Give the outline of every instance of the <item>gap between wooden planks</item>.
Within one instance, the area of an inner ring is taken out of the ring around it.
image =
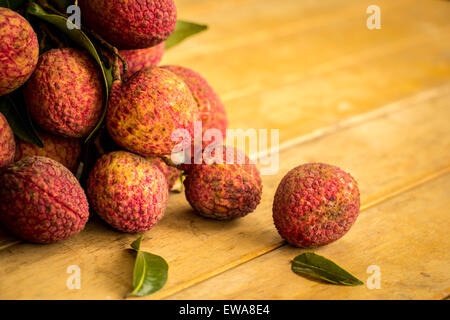
[[[416,105],[441,96],[450,92],[450,83],[421,92],[413,96],[387,105],[383,107],[370,112],[347,119],[335,125],[325,128],[319,129],[311,133],[289,141],[282,143],[277,147],[273,147],[269,150],[264,150],[255,154],[250,154],[249,158],[256,162],[264,158],[268,157],[275,152],[280,153],[286,149],[295,147],[303,143],[309,142],[331,135],[339,130],[348,129],[356,126],[368,121],[372,121],[386,115],[401,111],[405,106],[412,105]],[[0,226],[0,250],[4,249],[22,242],[21,240],[16,238]],[[434,179],[435,173],[439,175],[445,173],[445,168],[443,172],[432,173],[423,179],[417,181],[418,185],[426,182],[428,178]],[[363,204],[361,208],[363,210],[379,202],[386,199],[380,198],[369,203],[366,208]],[[411,186],[405,186],[406,190],[400,189],[392,194],[393,196],[400,192],[406,191]],[[415,187],[414,183],[411,187]]]
[[[187,13],[185,8],[181,8],[183,19],[188,19],[205,23],[209,25],[208,31],[182,44],[183,49],[181,54],[175,50],[168,52],[170,58],[174,57],[178,60],[194,59],[200,56],[220,56],[225,51],[232,53],[237,49],[248,49],[263,42],[273,44],[274,51],[279,48],[277,40],[298,35],[308,37],[319,29],[337,30],[336,25],[346,28],[350,21],[359,33],[365,29],[357,26],[365,26],[364,18],[366,9],[370,4],[359,0],[340,1],[304,2],[295,0],[284,1],[282,6],[278,0],[267,0],[263,2],[258,1],[239,3],[239,10],[234,3],[230,6],[218,6],[205,13]],[[405,18],[409,13],[404,10],[410,1],[399,0],[394,2],[381,0],[380,5],[387,16],[395,10],[397,14],[388,20],[390,25],[401,26],[397,21]],[[370,41],[371,39],[356,38],[349,39],[358,46],[356,40]],[[426,10],[419,19],[424,19],[433,10]],[[259,11],[255,15],[255,10]],[[355,20],[359,20],[355,25]],[[275,6],[278,10],[274,11]],[[303,42],[311,44],[307,41]]]
[[[352,0],[344,1],[336,0],[316,2],[309,2],[294,0],[285,0],[281,6],[279,0],[265,0],[264,2],[258,1],[240,1],[236,4],[231,1],[223,2],[217,6],[209,6],[207,11],[202,5],[201,12],[194,10],[188,10],[193,7],[192,2],[181,7],[179,11],[182,18],[200,21],[209,25],[209,30],[188,42],[183,43],[182,55],[175,51],[169,51],[169,56],[179,59],[198,58],[198,56],[216,56],[224,51],[231,53],[236,49],[242,49],[246,50],[259,43],[267,43],[274,44],[271,51],[276,51],[281,48],[277,45],[276,40],[297,34],[303,38],[315,32],[319,29],[327,29],[336,38],[326,37],[337,42],[343,39],[339,37],[342,30],[350,25],[359,34],[347,40],[353,45],[361,45],[365,48],[367,43],[373,44],[371,41],[380,37],[375,36],[383,30],[370,34],[365,26],[366,10],[369,5],[374,4],[369,1]],[[382,8],[384,25],[395,30],[396,34],[409,33],[415,33],[416,29],[421,29],[420,24],[424,20],[430,19],[432,13],[436,24],[446,20],[439,19],[443,16],[442,10],[446,9],[445,4],[422,1],[417,1],[413,7],[410,1],[399,1],[380,0],[377,4]],[[416,23],[409,23],[407,29],[405,25],[413,16]],[[416,15],[419,10],[422,15]],[[312,44],[307,41],[302,42]]]
[[[432,99],[437,97],[443,99],[444,106],[446,100],[441,95],[448,98],[450,92],[448,84],[430,91],[421,93],[414,97],[392,104],[363,116],[348,120],[342,124],[323,131],[317,138],[314,134],[310,137],[305,137],[296,143],[300,143],[322,138],[326,135],[331,134],[336,130],[353,127],[358,124],[363,125],[364,121],[374,120],[387,115],[391,115],[396,112],[401,111],[406,105],[410,105],[425,103],[428,99]],[[375,196],[369,201],[362,204],[361,211],[364,211],[396,196],[420,186],[425,183],[450,172],[450,158],[447,157],[447,167],[426,173],[422,176],[401,187],[394,188],[383,196],[381,195]],[[232,263],[196,279],[192,279],[188,282],[168,292],[157,294],[151,298],[167,298],[179,291],[188,290],[189,287],[219,274],[247,262],[245,258]],[[282,246],[285,242],[282,242],[267,248],[259,253],[254,254],[250,261],[262,255],[266,254],[275,250]],[[287,143],[282,149],[287,148],[291,143]],[[448,146],[450,141],[446,141]]]
[[[169,299],[223,299],[227,300],[238,299],[445,299],[450,291],[450,279],[447,273],[450,265],[449,238],[450,223],[448,209],[450,202],[448,195],[450,188],[450,174],[446,174],[404,193],[368,210],[361,215],[358,222],[347,236],[339,241],[324,247],[307,250],[292,247],[288,245],[257,258],[169,297]],[[297,255],[305,251],[314,251],[335,261],[365,282],[364,286],[352,287],[336,286],[299,277],[290,271],[290,261]],[[369,276],[367,268],[374,265],[379,268],[380,289],[370,288],[366,285]]]
[[[292,23],[291,34],[278,36],[279,28],[265,30],[275,37],[270,43],[255,43],[251,41],[239,48],[229,48],[225,45],[220,53],[210,55],[206,49],[217,44],[217,39],[235,37],[233,33],[226,34],[222,27],[212,28],[201,41],[185,42],[183,50],[168,52],[164,62],[185,65],[199,71],[216,87],[226,103],[232,126],[238,128],[280,128],[282,142],[361,113],[447,81],[449,72],[447,54],[450,42],[444,40],[448,38],[448,13],[450,6],[442,2],[420,2],[412,6],[404,1],[400,7],[391,7],[395,2],[389,1],[382,4],[384,26],[380,31],[370,32],[364,26],[364,2],[348,6],[349,12],[344,14],[339,10],[333,16],[333,6],[323,6],[319,2],[303,24],[293,19],[286,19],[285,29]],[[189,48],[198,46],[203,40],[206,44],[202,54],[191,58],[187,52]],[[265,17],[259,26],[262,31],[266,29],[269,17]],[[281,106],[290,114],[289,118],[277,111]],[[291,18],[295,9],[287,12]],[[218,20],[212,26],[226,22]],[[331,1],[335,6],[339,1]],[[245,2],[250,6],[254,2]],[[316,27],[307,28],[311,24]],[[251,31],[249,37],[254,38]]]
[[[450,133],[447,121],[450,111],[447,105],[449,94],[448,88],[443,88],[439,95],[414,103],[409,102],[400,111],[386,114],[353,127],[343,128],[332,134],[282,151],[280,172],[276,176],[264,177],[264,193],[262,202],[255,212],[243,219],[226,223],[203,219],[194,215],[182,195],[172,196],[165,218],[154,229],[147,233],[147,237],[143,244],[144,249],[164,256],[170,265],[169,282],[161,292],[148,298],[164,298],[190,285],[200,282],[223,271],[224,266],[233,267],[266,252],[282,243],[272,223],[271,214],[272,197],[280,179],[289,169],[304,162],[319,161],[335,164],[352,173],[359,182],[363,204],[386,197],[395,192],[448,167],[450,160],[450,142],[445,139]],[[115,232],[100,222],[94,220],[88,224],[86,230],[74,238],[49,246],[40,246],[24,243],[0,251],[0,294],[2,298],[66,298],[81,299],[88,298],[107,299],[123,298],[131,289],[131,271],[133,267],[134,255],[125,250],[136,236]],[[65,286],[67,275],[65,269],[72,263],[81,267],[83,280],[82,291],[68,291]]]
[[[364,48],[367,50],[357,51],[357,55],[351,56],[345,56],[348,52],[348,49],[335,48],[344,51],[339,54],[344,56],[337,59],[321,64],[312,64],[312,68],[305,68],[302,72],[300,78],[294,77],[297,81],[300,79],[306,79],[306,76],[311,77],[328,74],[334,72],[340,68],[349,67],[356,64],[369,61],[395,52],[400,49],[409,51],[411,45],[420,43],[422,45],[433,40],[432,34],[428,31],[424,32],[420,29],[415,29],[417,24],[413,24],[411,27],[413,31],[419,31],[421,32],[402,31],[397,22],[389,24],[389,29],[392,29],[393,25],[400,29],[398,30],[394,28],[400,37],[400,41],[397,41],[397,37],[387,36],[371,38],[369,42],[355,42],[355,48],[361,49]],[[325,129],[321,129],[314,131],[324,121],[323,119],[332,119],[328,124],[332,123],[348,116],[354,113],[362,112],[364,108],[359,108],[348,113],[341,113],[335,109],[338,104],[338,100],[333,104],[316,103],[316,99],[297,99],[297,101],[301,101],[302,104],[315,104],[316,106],[314,110],[306,111],[310,109],[303,106],[301,109],[306,113],[299,119],[302,124],[301,126],[289,126],[296,128],[302,128],[288,134],[287,137],[294,136],[299,136],[299,133],[303,137],[297,140],[293,139],[283,143],[286,146],[298,143],[302,140],[308,140],[315,136],[321,136],[325,131],[330,130],[331,133],[335,130],[335,126],[332,126]],[[358,3],[358,7],[356,8],[350,5],[344,10],[339,12],[339,15],[332,15],[333,19],[331,21],[327,18],[335,10],[332,10],[333,6],[325,6],[325,10],[319,9],[321,6],[317,7],[313,6],[307,6],[306,10],[313,10],[310,12],[312,17],[309,21],[304,21],[298,25],[294,24],[291,29],[282,24],[283,20],[277,21],[284,27],[278,27],[282,30],[289,29],[295,33],[299,33],[299,27],[301,33],[310,31],[321,26],[328,28],[330,27],[330,23],[338,25],[344,25],[344,27],[337,27],[341,32],[350,28],[355,30],[360,33],[358,36],[353,35],[352,39],[361,40],[362,35],[366,34],[368,32],[363,28],[357,28],[355,23],[359,23],[357,14],[364,5],[355,1],[353,5]],[[4,234],[0,234],[0,249],[10,246],[18,242],[15,239]],[[318,112],[324,115],[319,119],[307,121],[303,121],[304,117],[309,118],[308,112],[314,113]],[[300,105],[289,103],[289,100],[278,100],[277,104],[286,104],[291,106],[289,108],[300,109]],[[358,104],[362,106],[369,106],[369,109],[379,104],[367,101],[367,95],[365,95],[365,101]],[[433,10],[428,10],[425,12],[429,15],[421,15],[419,19],[423,19],[425,20],[419,23],[422,23],[431,17]],[[391,6],[392,2],[388,2],[382,6],[385,13],[393,10]],[[312,94],[313,91],[317,91],[315,87],[304,88],[303,86],[300,91]],[[396,62],[388,67],[394,68],[399,64],[398,60],[402,61],[402,59],[395,58],[391,56],[389,59]],[[333,92],[329,92],[328,96],[339,97],[338,91],[342,91],[341,88],[336,88]],[[282,97],[299,96],[295,94],[278,94],[277,97],[284,99]],[[400,79],[398,72],[391,72],[396,74],[396,79],[400,82],[405,82],[408,78]],[[342,24],[343,19],[350,17],[351,22],[350,25]],[[411,50],[421,57],[426,56],[425,52],[419,52],[416,50]],[[312,36],[311,35],[305,40],[309,44],[316,35]],[[375,64],[372,70],[380,69],[381,65]],[[442,29],[444,22],[437,20],[440,28]],[[317,105],[323,105],[324,110],[317,110]],[[436,77],[435,81],[439,81],[439,74],[433,74],[433,77]],[[287,132],[286,128],[284,128],[287,124],[282,124],[282,132]],[[291,17],[288,24],[292,23],[298,23]],[[371,77],[367,81],[375,82],[375,77]],[[279,32],[276,27],[272,35],[273,36]],[[320,48],[315,46],[311,52],[315,52]],[[366,49],[367,43],[371,43],[370,50]],[[277,89],[271,88],[269,92],[275,93]],[[330,4],[336,5],[338,2],[334,1],[330,1]],[[391,83],[390,86],[398,89],[396,85]],[[398,6],[402,2],[396,2],[394,7]],[[303,133],[313,131],[311,134],[303,135]],[[239,104],[248,104],[244,101],[240,101]],[[249,103],[249,105],[260,105],[257,103]],[[366,72],[366,74],[372,75],[374,72]],[[301,89],[295,87],[295,92]],[[290,120],[293,117],[283,117]],[[303,60],[305,59],[304,52],[302,52],[303,56]],[[234,83],[236,81],[227,81],[230,83]],[[248,13],[253,15],[253,10]],[[246,3],[252,5],[252,1]],[[333,59],[337,54],[333,53]],[[287,77],[292,81],[293,77]],[[265,128],[265,126],[255,126],[257,127],[261,127]],[[360,91],[354,88],[355,92]],[[373,40],[377,40],[374,45]],[[340,81],[330,81],[337,83]],[[378,88],[373,92],[378,92]],[[407,16],[408,14],[400,11]],[[315,16],[317,15],[321,16],[318,18]],[[254,44],[251,41],[249,45]],[[429,53],[430,47],[426,53]],[[446,75],[443,72],[441,76]],[[291,14],[292,10],[287,13]],[[409,35],[413,33],[413,37]],[[434,54],[438,56],[438,52]],[[250,118],[246,116],[242,118]],[[345,100],[345,97],[340,97]],[[425,75],[421,73],[420,76]],[[241,118],[242,114],[239,113]],[[267,6],[270,4],[264,4]],[[285,34],[284,30],[282,33]],[[183,54],[185,53],[183,49]],[[352,117],[351,119],[356,119]]]
[[[434,39],[435,45],[445,45],[446,41],[442,41],[446,34],[443,30],[448,26],[447,13],[449,9],[446,3],[439,2],[419,1],[412,6],[410,1],[381,1],[380,5],[383,11],[383,28],[375,32],[369,31],[365,25],[365,10],[371,1],[346,1],[345,5],[340,1],[316,2],[306,4],[298,1],[291,1],[287,4],[280,5],[278,1],[240,3],[240,8],[219,6],[204,18],[210,18],[214,13],[218,16],[210,19],[211,29],[206,33],[183,44],[183,50],[171,50],[166,53],[164,63],[178,63],[189,66],[197,66],[218,86],[224,100],[234,97],[233,91],[251,88],[253,84],[263,82],[270,85],[262,86],[265,90],[297,81],[327,69],[337,61],[341,64],[348,64],[352,61],[361,62],[361,56],[377,58],[384,50],[388,52],[406,43],[410,46],[412,39],[417,36],[428,44],[421,44],[427,48]],[[241,39],[236,47],[227,45],[226,40],[234,40]],[[189,52],[197,49],[199,54],[191,59]],[[256,44],[254,40],[259,38],[255,33],[265,34]],[[222,52],[216,53],[210,51],[216,46]],[[236,71],[245,66],[245,73]],[[232,86],[230,90],[225,89],[225,85]],[[410,56],[414,55],[414,50],[409,51]],[[239,28],[240,32],[228,28]],[[191,17],[199,20],[200,15]],[[259,15],[254,15],[257,8]],[[393,60],[399,64],[403,61]],[[317,66],[321,67],[315,72]]]

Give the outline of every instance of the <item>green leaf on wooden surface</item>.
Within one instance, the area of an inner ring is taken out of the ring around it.
[[[292,262],[292,271],[297,274],[309,276],[313,278],[320,279],[331,283],[350,286],[362,285],[364,283],[330,260],[324,257],[311,252],[306,252],[296,257]]]
[[[203,31],[207,30],[208,26],[182,20],[178,20],[176,24],[175,29],[171,36],[166,40],[166,49],[172,48],[180,43],[189,37],[190,37]]]
[[[24,4],[25,0],[0,0],[0,7],[4,7],[9,8],[13,10],[15,10],[17,9]]]
[[[34,127],[29,115],[27,109],[23,100],[23,96],[20,89],[15,92],[5,96],[0,97],[0,112],[4,115],[8,122],[15,135],[23,140],[40,147],[44,146]]]
[[[71,21],[64,17],[59,15],[47,13],[44,9],[35,3],[31,2],[27,10],[27,13],[51,24],[57,28],[70,38],[70,39],[81,47],[87,50],[95,60],[100,67],[103,77],[105,94],[104,107],[104,111],[100,120],[96,126],[86,139],[86,141],[90,139],[100,127],[106,115],[107,103],[109,96],[109,92],[112,82],[112,70],[105,67],[101,60],[95,47],[86,34],[81,30],[76,28],[76,27]],[[68,26],[72,26],[69,30]]]
[[[140,250],[143,237],[142,235],[130,245],[132,248],[137,251],[137,255],[134,268],[133,277],[133,283],[134,289],[131,295],[138,296],[145,296],[156,292],[163,288],[167,281],[168,277],[168,264],[162,257],[146,252]]]
[[[134,250],[139,251],[140,251],[141,244],[143,239],[143,235],[142,235],[130,244],[132,245],[131,246]]]

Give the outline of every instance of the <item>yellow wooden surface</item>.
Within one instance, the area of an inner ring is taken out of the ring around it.
[[[380,285],[378,289],[371,286],[345,287],[325,284],[300,277],[290,271],[290,260],[305,250],[286,246],[211,279],[171,297],[171,299],[338,299],[417,299],[445,298],[449,294],[450,282],[448,266],[450,259],[450,238],[447,233],[450,228],[449,212],[450,202],[449,192],[450,188],[450,173],[404,193],[366,211],[359,217],[358,222],[346,236],[340,241],[315,250],[319,254],[326,256],[351,271],[356,276],[366,282],[370,275],[366,272],[369,266],[379,266],[380,278]],[[439,235],[430,236],[433,232]]]
[[[264,191],[262,202],[255,212],[238,221],[220,222],[203,219],[193,213],[182,194],[172,194],[165,218],[147,234],[142,248],[164,257],[170,265],[169,281],[164,289],[149,298],[387,298],[444,298],[450,288],[446,274],[449,268],[448,243],[448,173],[450,169],[450,19],[450,3],[443,1],[380,1],[383,29],[371,31],[365,27],[366,9],[373,1],[231,0],[225,1],[177,0],[179,18],[210,24],[210,31],[187,41],[166,54],[162,63],[186,65],[202,73],[221,95],[226,105],[232,128],[280,129],[280,171],[275,175],[263,177]],[[359,182],[362,201],[362,213],[355,226],[343,239],[318,251],[347,267],[363,279],[368,264],[379,264],[382,270],[382,290],[369,291],[364,288],[345,288],[309,282],[290,273],[288,261],[301,251],[284,245],[273,226],[271,215],[273,194],[282,176],[293,167],[312,160],[335,164],[350,172]],[[82,233],[64,242],[45,246],[23,243],[0,228],[0,298],[103,299],[121,299],[130,291],[134,255],[126,249],[136,236],[116,232],[94,218]],[[68,290],[66,268],[78,264],[82,274],[82,290]],[[388,217],[399,223],[389,224]],[[422,209],[430,219],[420,215]],[[250,280],[255,287],[244,285]],[[266,274],[265,269],[278,271]]]
[[[211,26],[208,32],[185,43],[167,54],[163,63],[189,66],[200,72],[214,85],[226,104],[232,128],[279,128],[281,140],[286,141],[336,123],[346,118],[372,110],[415,93],[448,81],[450,66],[448,62],[450,22],[448,16],[450,9],[445,1],[412,0],[376,1],[381,8],[382,20],[382,30],[371,31],[366,28],[366,9],[373,1],[355,0],[335,1],[269,0],[193,1],[178,1],[180,18],[203,21]]]

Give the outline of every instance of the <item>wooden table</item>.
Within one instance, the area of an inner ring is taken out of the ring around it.
[[[188,66],[202,73],[221,95],[227,107],[231,128],[280,129],[280,168],[277,174],[263,177],[264,191],[262,202],[254,213],[238,221],[220,222],[203,219],[193,213],[182,194],[172,194],[165,218],[147,234],[142,247],[147,251],[163,256],[170,265],[169,280],[164,289],[148,298],[157,299],[445,299],[450,293],[450,191],[450,5],[449,1],[413,0],[320,0],[230,0],[224,1],[178,0],[179,18],[210,24],[209,31],[186,42],[166,54],[163,63]],[[137,236],[114,231],[94,218],[83,232],[69,240],[51,245],[37,245],[21,242],[5,231],[0,231],[0,298],[13,299],[121,299],[132,290],[132,274],[134,255],[126,249]],[[312,281],[297,276],[290,271],[290,259],[304,251],[285,244],[273,226],[271,209],[274,192],[280,180],[287,171],[300,164],[315,161],[335,164],[352,174],[359,182],[362,204],[360,217],[346,236],[334,243],[314,250],[343,266],[365,282],[368,278],[367,268],[372,264],[380,267],[381,289],[335,286]],[[375,3],[381,7],[381,29],[370,30],[366,27],[367,7]],[[69,265],[78,265],[81,271],[81,290],[68,290],[66,284]]]

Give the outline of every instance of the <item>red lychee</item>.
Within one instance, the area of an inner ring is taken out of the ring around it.
[[[146,159],[155,166],[163,173],[166,178],[166,179],[168,186],[169,192],[173,188],[176,182],[180,177],[181,173],[178,169],[167,165],[161,158],[157,157],[147,157]]]
[[[226,131],[228,124],[227,116],[224,104],[222,102],[214,90],[202,76],[196,72],[187,68],[179,66],[163,66],[162,68],[168,69],[182,79],[187,85],[191,91],[197,103],[199,111],[199,116],[202,123],[202,136],[208,129],[215,129],[219,130],[223,138],[223,142],[225,142],[226,135]]]
[[[75,177],[69,170],[59,163],[49,158],[32,156],[4,167],[0,173],[0,221],[10,230],[19,237],[31,242],[42,243],[50,243],[65,239],[78,233],[84,228],[89,216],[89,209],[86,195]]]
[[[17,141],[15,157],[15,161],[18,161],[27,157],[28,156],[41,156],[50,158],[62,164],[72,172],[75,174],[79,166],[82,149],[82,144],[80,139],[62,137],[42,132],[38,132],[39,136],[44,144],[43,148],[40,147],[19,139]]]
[[[175,130],[186,132],[193,138],[194,123],[198,118],[198,109],[194,99],[187,85],[173,73],[165,69],[155,67],[142,70],[136,73],[123,83],[115,82],[112,90],[106,121],[109,134],[116,143],[126,149],[144,156],[155,156],[170,155],[179,142],[171,138]]]
[[[226,146],[220,146],[219,149],[214,149],[211,153],[205,150],[202,164],[193,164],[185,167],[187,176],[184,182],[186,198],[196,212],[203,216],[219,220],[225,220],[242,217],[254,211],[260,202],[262,193],[262,185],[259,171],[255,164],[251,163],[244,153],[232,147]]]
[[[0,168],[9,164],[14,161],[15,144],[14,135],[5,117],[0,112]]]
[[[126,61],[128,65],[128,72],[126,75],[122,74],[122,76],[128,77],[140,70],[151,67],[156,66],[160,63],[165,51],[165,41],[155,46],[148,48],[132,50],[120,50],[119,53]],[[122,67],[121,63],[120,65],[121,69]]]
[[[39,49],[38,40],[36,34],[28,21],[16,12],[0,6],[0,33],[1,37],[0,46],[0,96],[7,94],[15,90],[24,84],[31,75],[35,68],[39,57]]]
[[[174,0],[80,0],[79,5],[82,11],[82,22],[95,31],[111,44],[120,49],[139,49],[151,47],[167,39],[174,29],[176,24],[177,14]]]
[[[165,177],[161,171],[144,158],[134,154],[123,151],[118,151],[104,155],[99,159],[90,173],[87,184],[87,194],[94,210],[101,218],[114,228],[124,232],[137,233],[149,230],[163,217],[168,202],[168,189]]]
[[[102,114],[104,97],[103,84],[99,68],[87,53],[73,48],[47,50],[39,59],[38,66],[25,87],[24,94],[26,102],[33,120],[43,129],[51,133],[68,137],[79,138],[87,136],[97,124]]]
[[[282,237],[292,245],[305,248],[322,246],[330,243],[342,237],[351,227],[359,214],[360,198],[357,182],[351,175],[332,165],[316,163],[302,165],[291,170],[282,180],[276,192],[273,205],[273,217],[276,228]]]

